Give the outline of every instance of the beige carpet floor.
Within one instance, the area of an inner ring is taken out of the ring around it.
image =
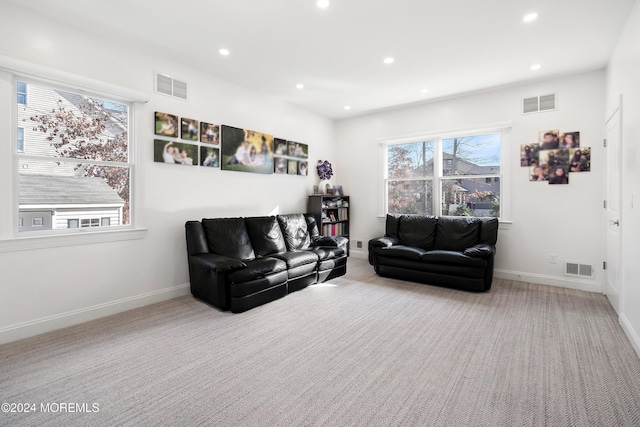
[[[0,402],[36,403],[38,412],[22,414],[0,413],[0,426],[69,426],[91,425],[180,426],[350,426],[640,426],[640,361],[619,326],[613,311],[603,295],[496,279],[490,293],[476,294],[377,277],[363,260],[349,259],[349,274],[328,284],[308,288],[277,301],[239,315],[223,313],[187,296],[21,341],[0,346]],[[62,403],[99,404],[97,413],[41,413],[39,404]]]

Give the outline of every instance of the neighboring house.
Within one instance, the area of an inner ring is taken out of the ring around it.
[[[443,153],[443,172],[445,176],[451,176],[454,169],[459,173],[453,174],[456,178],[444,189],[442,196],[442,202],[445,207],[447,201],[449,204],[449,212],[453,212],[460,206],[464,206],[470,208],[476,216],[488,216],[495,202],[487,198],[483,200],[475,196],[479,193],[495,195],[499,195],[500,191],[500,179],[496,176],[500,171],[500,166],[481,166],[461,158],[455,159],[455,167],[453,155],[449,153]],[[427,171],[433,172],[433,160],[429,160],[426,165]],[[466,176],[485,176],[487,175],[495,175],[493,177],[479,178],[466,178]]]
[[[19,174],[19,231],[27,231],[46,230],[64,228],[87,228],[120,225],[124,203],[117,193],[102,178],[27,174]]]
[[[69,228],[99,227],[121,225],[123,221],[123,211],[124,203],[115,190],[110,187],[104,179],[84,176],[77,169],[77,164],[71,159],[61,158],[48,139],[49,134],[35,128],[36,124],[30,118],[34,116],[50,114],[60,107],[59,100],[67,111],[79,116],[81,114],[80,105],[87,104],[99,111],[104,107],[93,103],[90,98],[35,85],[25,85],[25,93],[18,96],[18,151],[24,155],[56,157],[60,158],[60,162],[30,157],[19,159],[19,231],[28,231]],[[114,119],[107,127],[104,132],[107,137],[114,137],[127,129]]]

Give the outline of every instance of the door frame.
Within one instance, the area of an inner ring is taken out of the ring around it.
[[[617,308],[612,304],[619,318],[621,314],[621,303],[624,290],[622,278],[623,265],[622,248],[622,231],[624,222],[622,216],[622,190],[624,186],[622,173],[623,165],[623,160],[621,155],[623,142],[623,114],[623,100],[621,94],[616,105],[611,113],[606,116],[605,125],[605,132],[607,136],[605,151],[606,158],[605,165],[606,166],[605,175],[606,182],[605,189],[605,199],[608,205],[610,203],[608,190],[609,180],[609,142],[608,133],[609,122],[618,114],[618,137],[619,169],[619,186],[620,190],[619,201],[619,219],[620,223],[618,232],[619,236],[618,243],[616,248],[619,265],[618,284],[617,282],[618,300]],[[609,220],[607,208],[605,210],[605,259],[608,265],[608,250]],[[604,272],[605,274],[603,286],[603,293],[607,296],[608,286],[608,276],[611,270],[608,267]]]

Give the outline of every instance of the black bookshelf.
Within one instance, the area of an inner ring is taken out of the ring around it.
[[[349,196],[317,195],[309,195],[307,211],[316,217],[320,233],[324,236],[341,236],[349,238],[350,207]],[[347,246],[347,255],[349,255],[349,246]]]

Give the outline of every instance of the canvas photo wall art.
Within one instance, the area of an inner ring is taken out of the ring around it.
[[[155,112],[155,134],[164,136],[169,137],[178,137],[178,116],[165,113],[161,112]]]
[[[181,122],[181,138],[187,140],[198,141],[198,120],[191,119],[182,117]]]
[[[291,141],[287,141],[287,155],[291,157],[300,158],[304,158],[304,159],[308,158],[308,145]]]
[[[285,176],[288,172],[287,167],[288,169],[288,161],[286,158],[282,157],[277,157],[275,158],[274,167],[274,173],[277,174],[285,174]]]
[[[214,144],[219,144],[220,127],[221,126],[205,122],[200,122],[200,142]]]
[[[211,147],[205,146],[200,146],[200,165],[206,167],[219,168],[220,153],[218,148]]]
[[[288,174],[291,175],[298,175],[298,161],[294,160],[288,160]]]
[[[308,162],[304,161],[299,161],[298,164],[298,175],[301,176],[307,176],[308,174]]]
[[[272,135],[244,129],[223,125],[221,138],[222,146],[222,158],[221,169],[226,170],[266,174],[274,174],[273,157],[273,149],[274,139]]]
[[[196,145],[171,141],[155,139],[154,142],[154,162],[169,164],[182,165],[197,166],[199,162],[198,151],[198,146]]]
[[[591,167],[591,147],[585,147],[583,148],[578,148],[570,149],[570,160],[569,162],[570,172],[589,172]]]
[[[538,143],[524,144],[520,146],[520,166],[529,168],[529,182],[546,182],[550,184],[569,184],[569,174],[579,172],[589,172],[591,168],[591,147],[581,147],[581,136],[579,131],[568,131],[552,130],[539,131]]]

